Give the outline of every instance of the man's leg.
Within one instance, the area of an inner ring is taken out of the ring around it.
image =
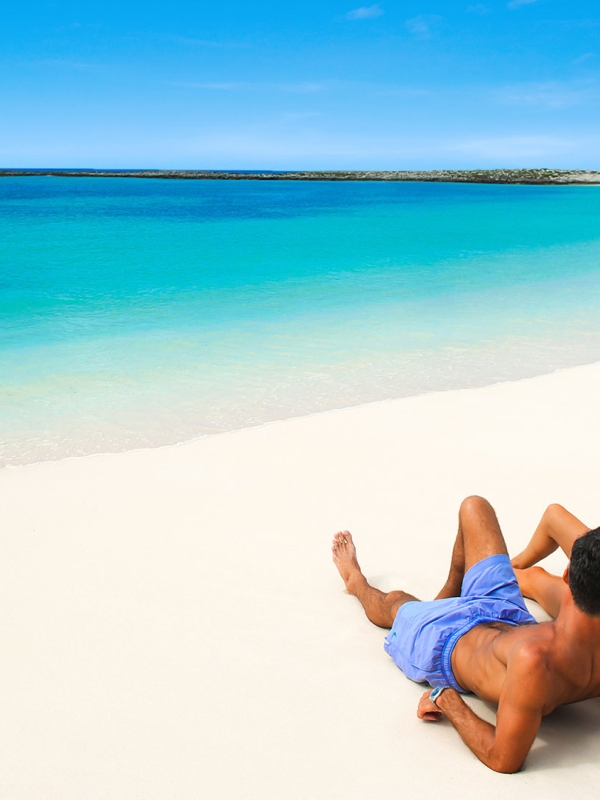
[[[507,554],[506,545],[494,510],[488,501],[478,496],[472,496],[465,499],[461,505],[459,512],[459,520],[457,537],[454,546],[448,578],[445,584],[438,594],[435,599],[442,599],[459,596],[464,576],[470,567],[489,556],[499,554]]]
[[[495,513],[490,503],[481,497],[473,496],[464,500],[460,507],[458,532],[453,551],[449,576],[443,588],[437,595],[436,599],[459,596],[464,575],[469,568],[486,557],[500,553],[507,554],[507,548]],[[358,597],[369,619],[377,625],[388,628],[392,626],[398,609],[406,602],[418,599],[403,591],[384,593],[369,585],[361,571],[356,558],[356,550],[349,532],[345,531],[335,535],[332,547],[334,561],[346,585],[348,592]]]
[[[569,559],[574,541],[582,535],[590,530],[587,526],[564,508],[557,504],[552,504],[546,509],[538,526],[526,548],[512,560],[513,568],[522,570],[532,566],[561,547]]]
[[[382,592],[369,584],[360,569],[356,556],[356,549],[349,531],[338,532],[334,537],[332,545],[333,559],[345,583],[347,591],[357,597],[361,603],[369,620],[379,627],[388,628],[392,627],[398,610],[405,602],[418,600],[414,596],[402,591]]]

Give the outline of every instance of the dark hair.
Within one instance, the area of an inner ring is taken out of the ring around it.
[[[600,615],[600,528],[596,528],[576,539],[573,545],[568,575],[569,585],[576,606],[585,613],[591,616]]]

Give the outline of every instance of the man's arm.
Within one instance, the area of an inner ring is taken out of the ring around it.
[[[479,718],[463,700],[459,693],[452,689],[447,690],[437,699],[437,706],[429,700],[429,691],[424,694],[419,704],[418,715],[421,719],[436,720],[446,715],[465,743],[484,764],[497,772],[512,773],[520,770],[534,741],[541,722],[545,696],[545,671],[535,654],[529,655],[523,654],[517,666],[509,670],[501,694],[497,715],[496,727]]]

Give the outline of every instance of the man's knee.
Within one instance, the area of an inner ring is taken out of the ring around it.
[[[491,504],[484,498],[476,495],[473,495],[466,498],[461,504],[459,514],[461,518],[465,516],[476,515],[480,515],[482,512],[493,511]]]
[[[399,590],[397,591],[393,591],[386,594],[386,605],[388,605],[391,620],[390,627],[392,626],[398,611],[401,606],[408,602],[417,600],[416,597],[404,591]]]
[[[492,555],[507,554],[506,545],[494,510],[488,501],[478,496],[472,496],[465,499],[461,505],[459,517],[459,529],[462,534],[465,557],[465,571],[479,561]]]

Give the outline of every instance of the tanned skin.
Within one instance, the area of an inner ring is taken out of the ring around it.
[[[559,547],[569,556],[574,540],[590,529],[559,505],[552,505],[546,511],[528,546],[512,561],[523,594],[536,600],[555,619],[545,623],[517,626],[500,623],[481,623],[459,639],[452,656],[452,666],[457,682],[465,689],[498,706],[495,726],[479,718],[453,688],[445,690],[434,705],[429,698],[431,689],[422,695],[417,712],[419,719],[435,722],[447,717],[470,749],[485,765],[498,772],[513,773],[520,770],[536,737],[542,718],[559,706],[600,696],[600,617],[587,615],[576,606],[567,583],[568,567],[562,578],[551,575],[535,564]],[[459,525],[448,578],[436,599],[459,596],[464,574],[472,566],[488,556],[508,553],[495,512],[487,501],[479,497],[469,497],[462,503],[459,514]],[[391,628],[400,605],[418,599],[403,591],[381,592],[368,583],[359,566],[351,533],[344,531],[335,535],[332,546],[333,558],[349,592],[358,598],[370,620],[380,627]]]

